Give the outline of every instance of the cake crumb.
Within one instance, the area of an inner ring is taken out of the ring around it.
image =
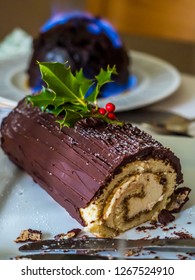
[[[136,231],[141,232],[141,231],[146,232],[148,230],[153,230],[157,229],[158,225],[159,224],[154,224],[150,226],[140,226],[136,227]]]
[[[42,232],[37,230],[29,229],[25,229],[27,230],[23,230],[20,232],[20,236],[17,237],[15,241],[17,243],[31,241],[40,241],[42,237]]]
[[[186,203],[189,199],[189,195],[191,191],[191,189],[187,187],[181,187],[176,189],[171,199],[171,202],[168,204],[167,209],[169,211],[173,213],[178,213]]]
[[[176,256],[180,259],[178,260],[187,260],[189,258],[187,256],[180,254],[179,254]]]
[[[142,247],[135,249],[130,249],[124,253],[124,256],[127,257],[135,256],[139,256],[141,251],[142,251]]]
[[[69,231],[66,233],[61,233],[57,235],[54,236],[54,239],[58,241],[59,240],[68,239],[78,236],[78,235],[81,231],[82,230],[78,228],[74,228],[76,229],[73,229]]]
[[[181,239],[193,239],[192,235],[190,233],[186,232],[180,232],[182,231],[178,232],[174,231],[173,233]]]

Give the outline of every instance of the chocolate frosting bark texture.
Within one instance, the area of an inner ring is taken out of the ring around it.
[[[131,164],[150,161],[150,165],[159,162],[170,167],[159,179],[160,170],[155,169],[155,181],[158,176],[159,183],[162,187],[162,193],[159,191],[159,202],[162,198],[166,183],[166,173],[170,172],[174,173],[174,180],[170,196],[176,186],[182,182],[183,178],[179,159],[171,151],[155,140],[151,136],[130,124],[125,124],[121,126],[106,123],[96,119],[90,118],[79,121],[74,128],[69,128],[65,127],[60,130],[59,125],[53,115],[41,112],[38,108],[33,108],[23,100],[19,104],[3,121],[1,127],[1,132],[2,136],[1,141],[2,148],[12,161],[27,172],[41,186],[77,220],[84,225],[89,225],[86,216],[88,215],[81,210],[89,206],[91,202],[95,203],[104,191],[105,187],[110,185],[113,179],[119,175],[124,169],[126,173],[126,179],[128,173],[126,166],[130,166],[132,170]],[[135,176],[143,174],[144,170],[140,167],[132,171]],[[90,224],[95,222],[90,217]],[[110,194],[113,190],[106,190]],[[149,171],[149,167],[147,167],[147,175]],[[99,216],[103,215],[101,210]],[[99,233],[102,236],[107,235]]]

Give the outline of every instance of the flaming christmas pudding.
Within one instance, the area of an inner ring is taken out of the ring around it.
[[[106,71],[102,69],[96,77],[95,87],[89,96],[85,97],[87,91],[94,85],[94,81],[86,79],[83,74],[82,70],[73,75],[69,67],[59,63],[39,63],[42,75],[48,87],[43,89],[38,95],[30,96],[20,101],[17,107],[3,120],[1,128],[2,140],[1,138],[2,148],[12,161],[27,172],[41,186],[80,223],[97,236],[106,237],[112,237],[146,221],[157,218],[162,209],[166,208],[179,185],[183,180],[179,158],[171,150],[165,147],[143,131],[128,123],[123,123],[117,120],[114,112],[115,108],[114,104],[108,103],[105,108],[97,108],[96,99],[101,86],[110,81],[111,75],[117,70],[108,67]]]
[[[82,68],[86,77],[91,78],[98,74],[102,67],[106,71],[107,65],[113,66],[116,65],[118,74],[113,76],[114,83],[105,85],[101,91],[100,96],[105,97],[111,95],[120,93],[125,90],[133,87],[135,83],[135,77],[129,75],[129,57],[119,35],[111,25],[105,20],[99,17],[95,17],[87,13],[81,12],[72,12],[68,13],[58,14],[52,18],[43,26],[39,35],[34,41],[33,48],[33,54],[28,69],[29,85],[33,92],[39,91],[41,89],[42,83],[41,77],[37,61],[56,62],[68,62],[73,72]]]

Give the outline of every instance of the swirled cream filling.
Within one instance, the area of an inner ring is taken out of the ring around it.
[[[169,163],[158,160],[150,159],[146,161],[137,161],[130,163],[123,167],[120,173],[115,175],[109,184],[96,195],[86,208],[80,209],[81,215],[86,224],[86,229],[98,236],[103,237],[111,237],[115,236],[121,232],[125,231],[142,223],[152,219],[164,208],[165,208],[174,190],[176,183],[176,172]]]

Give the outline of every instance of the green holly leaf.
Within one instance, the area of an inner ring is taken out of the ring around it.
[[[101,69],[99,74],[95,76],[95,80],[96,79],[98,84],[100,85],[98,86],[101,86],[107,83],[112,81],[111,77],[113,73],[114,74],[117,74],[116,67],[115,65],[111,68],[108,64],[107,69],[108,70]]]
[[[98,109],[96,105],[96,100],[102,86],[107,83],[112,81],[111,76],[112,74],[116,74],[116,70],[115,66],[111,68],[108,66],[107,70],[101,69],[100,73],[93,79],[88,79],[84,76],[82,68],[74,74],[71,72],[71,68],[66,66],[66,64],[55,62],[38,62],[43,80],[45,81],[47,88],[43,87],[40,93],[36,95],[31,95],[27,96],[27,101],[31,103],[32,105],[40,108],[41,110],[54,115],[54,116],[59,119],[55,120],[60,124],[60,127],[66,126],[70,127],[74,125],[80,119],[92,116],[98,118],[103,119],[108,122],[114,122],[106,117],[98,113]],[[91,91],[87,98],[85,98],[86,94],[90,92]],[[92,90],[90,89],[95,88]]]
[[[94,80],[86,78],[83,73],[83,69],[82,68],[78,71],[76,71],[75,75],[78,82],[79,84],[80,82],[79,92],[80,90],[81,95],[85,97],[85,96],[88,91],[93,85],[95,82]]]
[[[116,67],[114,66],[111,68],[108,64],[107,70],[101,69],[99,74],[95,76],[96,81],[96,85],[95,88],[91,94],[86,98],[88,102],[96,103],[97,98],[99,93],[102,86],[107,83],[112,82],[112,78],[110,77],[114,74],[117,74]]]
[[[64,118],[58,119],[57,121],[60,125],[61,129],[63,126],[72,127],[73,127],[77,121],[83,118],[84,114],[81,113],[83,112],[79,112],[72,110],[67,109],[66,111],[65,109],[65,114]]]
[[[84,94],[79,90],[80,86],[80,81],[78,81],[76,77],[72,74],[70,66],[66,68],[65,64],[60,63],[56,62],[51,63],[49,62],[44,62],[40,63],[39,61],[40,72],[41,71],[42,78],[50,89],[52,89],[59,96],[64,98],[64,102],[68,102],[77,101],[84,104]]]
[[[51,90],[47,89],[44,86],[40,94],[32,96],[27,96],[27,101],[32,103],[34,107],[35,106],[40,107],[42,110],[43,112],[49,106],[54,106],[52,107],[57,108],[61,105],[64,104],[64,98],[62,97],[56,96],[56,93]]]

